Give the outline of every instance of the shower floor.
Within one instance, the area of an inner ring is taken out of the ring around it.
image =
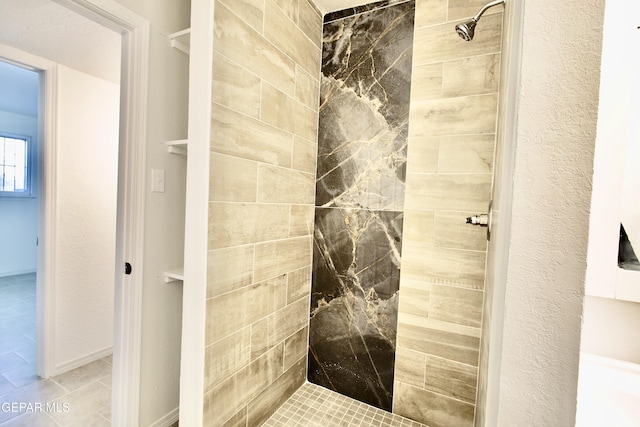
[[[305,383],[261,426],[266,427],[354,427],[358,426],[365,427],[427,427],[425,425],[371,406],[314,384]]]

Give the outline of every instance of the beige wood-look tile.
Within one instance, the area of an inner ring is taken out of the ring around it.
[[[313,205],[291,205],[290,227],[289,232],[289,237],[296,237],[309,236],[313,234],[314,218],[314,212],[315,210]]]
[[[215,7],[214,50],[286,93],[292,95],[294,90],[295,74],[295,62],[284,54],[258,32],[231,11],[224,4],[220,3]]]
[[[407,171],[408,174],[419,173],[434,173],[438,171],[438,161],[440,142],[440,137],[424,136],[422,137],[409,137],[408,142]]]
[[[258,120],[253,119],[245,115],[236,112],[218,104],[213,104],[211,128],[211,149],[215,152],[285,167],[290,167],[292,162],[293,137],[290,133]]]
[[[311,278],[312,270],[311,265],[291,272],[287,274],[287,304],[292,303],[303,297],[310,295],[311,289]]]
[[[297,136],[294,138],[293,155],[293,163],[292,168],[303,172],[310,173],[316,175],[316,165],[317,153],[318,151],[316,142],[310,142]]]
[[[448,135],[477,134],[495,134],[497,111],[497,94],[489,94],[487,95],[468,96],[452,98],[427,100],[412,102],[410,116],[410,136],[415,137]]]
[[[419,27],[437,24],[445,22],[447,17],[447,0],[418,0],[416,3],[415,28]]]
[[[238,203],[210,202],[209,215],[209,249],[216,249],[271,240],[288,236],[289,230],[289,206],[285,205]]]
[[[405,204],[405,210],[445,210],[468,211],[472,214],[486,212],[491,195],[491,188],[492,176],[488,174],[409,174],[407,178]]]
[[[291,272],[312,265],[312,240],[311,236],[306,236],[257,244],[255,250],[255,259],[254,274],[255,280],[262,280]]]
[[[305,327],[296,332],[285,340],[284,361],[284,369],[287,370],[293,366],[302,359],[306,359],[308,348],[308,328],[306,325]]]
[[[261,120],[277,128],[293,133],[306,140],[312,142],[316,141],[318,116],[317,111],[312,110],[299,102],[295,99],[287,95],[268,84],[264,84],[262,90]],[[291,114],[294,110],[297,114]]]
[[[279,408],[289,397],[295,393],[298,388],[304,384],[306,377],[306,358],[302,358],[289,368],[285,368],[285,372],[265,390],[249,402],[248,407],[248,417],[247,426],[259,426],[271,416],[275,408]]]
[[[264,122],[268,123],[277,128],[293,133],[295,129],[295,123],[297,116],[291,113],[298,110],[300,103],[283,92],[268,84],[264,84],[262,88],[261,103],[261,118]]]
[[[429,318],[457,324],[480,328],[482,320],[483,291],[449,286],[433,285],[431,287],[429,311]]]
[[[435,232],[434,243],[436,247],[473,250],[478,251],[486,251],[487,247],[487,228],[466,223],[466,217],[470,216],[469,212],[451,211],[438,211],[435,215]],[[476,213],[487,213],[485,211]]]
[[[211,153],[210,158],[210,174],[209,197],[209,201],[251,202],[256,202],[257,163],[254,161],[216,153]]]
[[[210,344],[237,332],[264,317],[285,306],[286,302],[286,276],[281,276],[233,291],[207,300],[206,344]]]
[[[298,16],[298,0],[290,1],[292,0],[265,0],[268,2],[272,1],[292,22],[297,24]]]
[[[258,164],[258,181],[257,201],[261,203],[279,203],[302,204],[313,205],[315,197],[315,176],[311,174],[290,169],[263,164]]]
[[[421,65],[466,57],[499,52],[501,48],[502,13],[483,16],[476,29],[474,38],[472,42],[466,42],[459,37],[454,29],[457,22],[447,22],[443,24],[416,28],[414,39],[414,46],[419,46],[419,49],[414,49],[413,62],[414,66]]]
[[[308,298],[302,298],[297,301],[255,323],[251,329],[251,349],[252,359],[259,357],[274,346],[280,343],[297,331],[308,325],[309,313],[309,302]]]
[[[394,413],[416,420],[430,426],[437,427],[455,426],[456,427],[469,427],[473,426],[475,409],[474,405],[444,396],[406,384],[402,382],[396,381],[394,387]],[[415,403],[420,401],[420,405]]]
[[[427,317],[429,314],[429,304],[431,285],[430,283],[407,279],[405,277],[401,272],[398,312],[403,313]]]
[[[295,134],[311,143],[315,143],[317,142],[319,115],[317,110],[308,108],[305,106],[298,106],[296,112],[296,119],[294,129]]]
[[[314,45],[321,49],[322,47],[322,31],[323,19],[321,15],[314,6],[312,0],[299,0],[299,19],[298,24],[301,30],[307,35]]]
[[[320,47],[310,40],[303,31],[282,12],[282,10],[275,6],[271,0],[267,0],[266,2],[264,36],[275,46],[280,49],[290,57],[296,63],[303,67],[308,73],[313,74],[317,73],[320,69],[321,51]]]
[[[399,381],[419,387],[424,387],[425,372],[426,358],[427,358],[426,354],[401,347],[396,347],[395,370],[394,380]]]
[[[280,344],[236,373],[224,382],[204,394],[204,414],[203,425],[214,426],[221,425],[239,412],[250,400],[256,396],[270,384],[274,382],[283,372],[283,351],[284,345]]]
[[[228,420],[221,425],[221,427],[247,427],[247,406],[245,406],[237,413]]]
[[[208,252],[207,266],[207,281],[208,279],[207,294],[208,298],[228,292],[248,285],[253,282],[253,265],[254,245],[245,245],[213,250]]]
[[[434,392],[461,400],[471,404],[475,404],[476,396],[476,386],[478,378],[478,368],[476,367],[433,356],[426,356],[425,371],[425,388]]]
[[[310,74],[297,64],[296,69],[295,98],[297,100],[313,111],[317,112],[319,109],[319,92],[320,88],[319,73],[314,74]],[[305,0],[300,0],[304,2]]]
[[[484,5],[488,3],[486,0],[448,0],[448,15],[449,20],[454,20],[470,18],[476,15]],[[482,19],[487,16],[493,14],[501,14],[504,10],[504,5],[497,5],[485,11]]]
[[[451,61],[446,61],[444,64],[442,87],[442,97],[450,97],[494,93],[498,92],[498,86],[500,74],[500,54],[489,54],[463,58]]]
[[[437,63],[414,66],[412,70],[411,91],[411,103],[432,99],[438,99],[442,97],[443,71],[444,66],[442,62]]]
[[[259,118],[260,110],[260,99],[261,81],[258,77],[222,56],[218,54],[214,54],[212,80],[212,99],[213,101],[254,118]]]
[[[440,248],[432,248],[424,247],[417,251],[409,250],[403,250],[402,268],[406,278],[413,280],[418,280],[436,284],[455,286],[473,289],[483,289],[484,285],[485,267],[486,256],[485,252]]]
[[[209,345],[205,349],[205,355],[204,390],[205,392],[228,378],[234,373],[250,363],[250,327],[246,327],[241,330]]]
[[[424,353],[433,355],[467,364],[477,366],[478,362],[480,339],[476,337],[466,335],[446,330],[436,329],[429,324],[422,325],[399,323],[398,325],[397,346]]]
[[[406,209],[404,214],[403,227],[403,253],[407,250],[413,250],[415,251],[424,246],[431,247],[434,245],[435,230],[435,212],[426,210],[412,210]]]
[[[262,33],[264,13],[264,0],[218,0],[218,2],[222,1],[225,5],[227,7],[244,22],[248,24],[260,33]]]
[[[440,137],[438,173],[484,173],[491,174],[493,171],[493,164],[495,140],[495,134],[482,134],[478,135],[467,135],[445,136]]]

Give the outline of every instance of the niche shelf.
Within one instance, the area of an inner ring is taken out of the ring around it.
[[[170,43],[171,47],[172,47],[188,55],[190,54],[190,34],[191,30],[192,29],[188,28],[174,33],[169,34]]]
[[[187,156],[188,150],[188,142],[187,138],[182,140],[177,140],[167,141],[166,144],[168,152],[170,153]]]
[[[181,268],[173,270],[167,271],[163,273],[165,283],[170,283],[178,281],[184,281],[184,269],[182,268]]]

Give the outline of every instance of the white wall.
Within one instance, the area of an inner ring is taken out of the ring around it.
[[[113,332],[116,216],[119,103],[119,85],[114,84],[60,65],[58,69],[57,148],[57,173],[55,185],[56,221],[55,303],[56,311],[55,365],[58,372],[79,361],[110,350],[113,342]]]
[[[575,424],[575,415],[581,327],[584,293],[594,148],[596,129],[604,0],[590,0],[559,2],[555,0],[525,1],[522,26],[520,80],[515,129],[515,167],[512,179],[513,191],[510,244],[507,263],[499,391],[498,426],[571,426]]]
[[[190,1],[184,0],[116,0],[121,4],[151,22],[148,128],[146,167],[148,189],[145,201],[145,229],[141,372],[140,383],[140,426],[147,426],[159,420],[168,420],[177,415],[179,396],[182,304],[182,282],[164,283],[162,273],[183,265],[186,174],[186,158],[166,152],[165,141],[176,139],[185,139],[187,135],[188,103],[188,55],[170,47],[167,35],[190,27]],[[166,171],[165,193],[150,193],[151,169],[162,169]]]
[[[2,239],[0,246],[0,276],[35,272],[37,265],[37,248],[36,244],[38,223],[37,218],[38,210],[37,189],[36,183],[34,197],[25,198],[19,197],[0,197],[0,235]],[[38,125],[37,118],[6,112],[0,110],[0,131],[27,136],[31,137],[31,143],[37,146],[38,142]]]
[[[633,191],[637,192],[640,176],[633,174],[640,159],[640,153],[632,153],[640,147],[638,143],[638,99],[633,94],[638,88],[638,68],[637,50],[640,45],[640,33],[637,28],[640,17],[640,4],[623,0],[608,0],[605,6],[598,123],[594,161],[593,192],[591,204],[587,277],[587,294],[595,296],[614,298],[616,293],[618,244],[620,221],[624,220],[626,228],[640,244],[640,223],[638,195],[633,196]]]
[[[640,325],[640,308],[638,303],[598,297],[586,296],[585,301],[581,347],[583,352],[599,355],[614,359],[640,364],[640,341],[638,331],[638,325]]]
[[[620,271],[617,266],[618,240],[620,221],[624,224],[636,251],[640,255],[640,207],[639,201],[640,175],[637,165],[640,160],[640,117],[638,94],[640,88],[638,50],[640,46],[640,33],[637,29],[640,18],[640,4],[623,0],[607,0],[605,8],[598,125],[594,161],[593,189],[586,283],[587,296],[585,300],[584,319],[582,334],[582,351],[640,364],[640,343],[637,326],[640,321],[640,304],[616,299],[633,293],[640,294],[640,272]],[[629,276],[630,283],[627,288],[620,280]]]

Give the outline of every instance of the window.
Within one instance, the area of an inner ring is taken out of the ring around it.
[[[5,196],[31,196],[30,161],[30,138],[25,136],[0,134],[0,195]]]

